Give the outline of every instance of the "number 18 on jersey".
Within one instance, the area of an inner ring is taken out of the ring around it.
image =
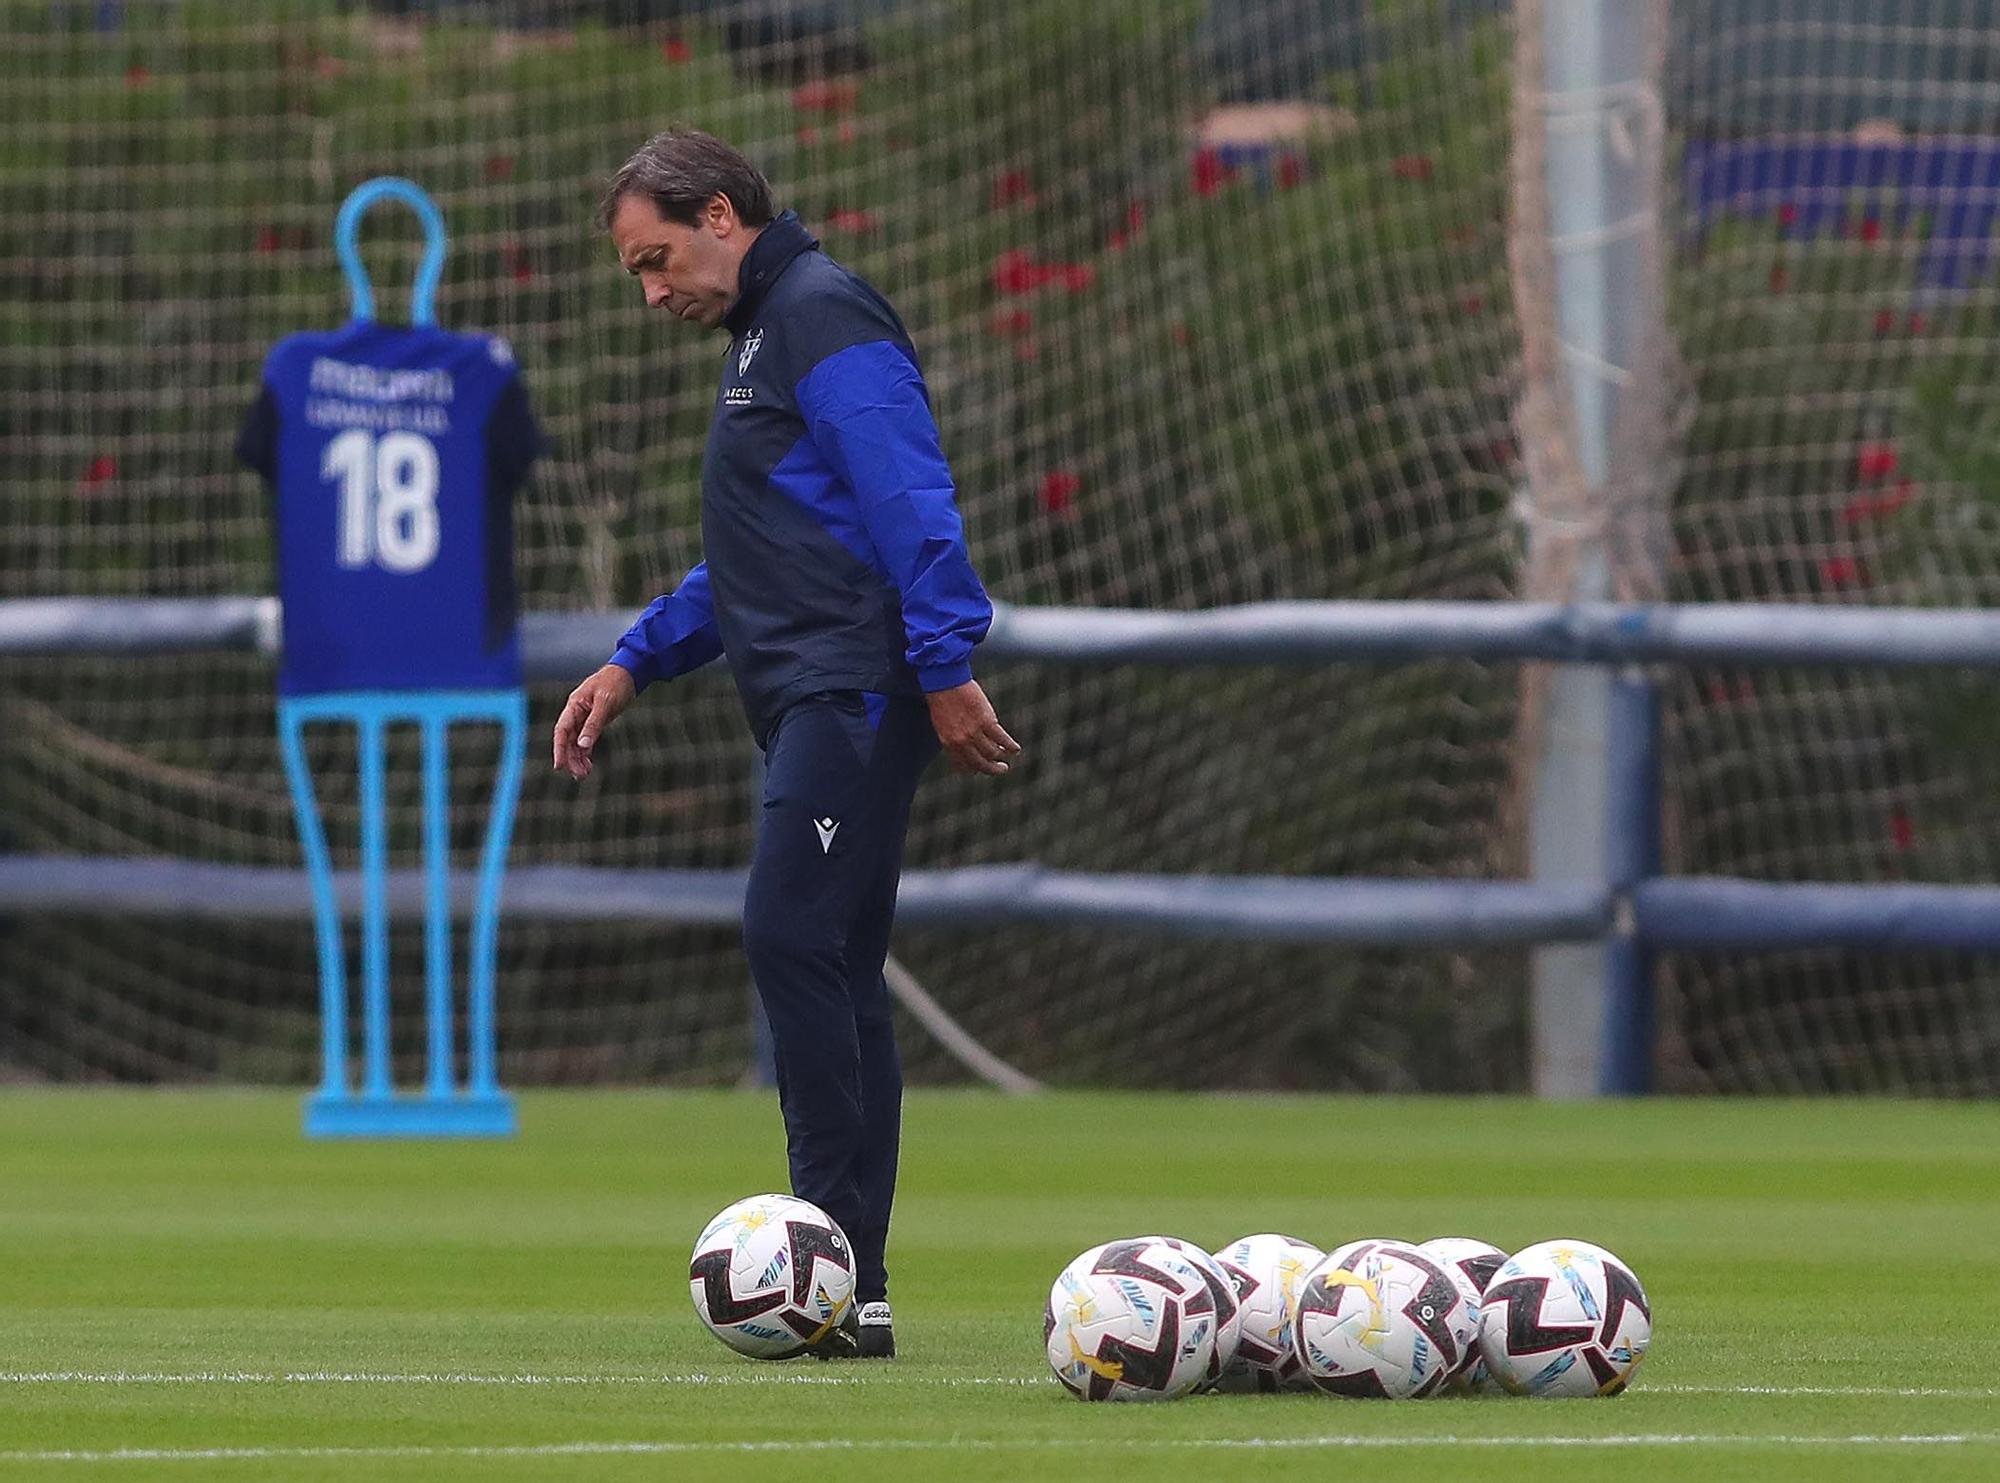
[[[285,696],[361,690],[504,689],[520,684],[512,542],[512,498],[541,446],[524,389],[504,340],[359,320],[338,331],[297,334],[277,343],[266,360],[261,389],[238,443],[238,456],[265,476],[275,491],[279,593],[284,613],[284,652],[278,687]]]

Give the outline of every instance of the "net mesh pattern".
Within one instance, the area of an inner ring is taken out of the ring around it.
[[[1690,388],[1668,594],[1677,601],[1783,601],[1851,605],[1990,606],[2000,595],[2000,478],[1995,477],[1993,221],[2000,204],[2000,81],[1989,45],[2000,9],[1986,0],[1913,0],[1890,8],[1847,0],[1676,0],[1667,76],[1669,117],[1675,126],[1673,321]],[[1990,676],[1863,669],[1676,672],[1665,679],[1668,869],[1676,872],[1850,882],[1990,882],[1999,868]],[[1736,957],[1675,953],[1661,967],[1669,1036],[1662,1068],[1665,1084],[1685,1090],[1880,1090],[1965,1094],[2000,1090],[1992,1027],[2000,965],[1980,956],[1825,953]]]
[[[266,499],[228,450],[269,342],[342,315],[329,228],[339,198],[368,175],[409,174],[440,199],[455,234],[440,318],[512,339],[554,447],[518,509],[520,582],[534,608],[637,608],[697,559],[696,484],[719,351],[648,317],[587,222],[603,175],[653,129],[685,120],[741,143],[826,244],[898,304],[922,353],[981,574],[1009,602],[1190,607],[1281,597],[1506,598],[1527,590],[1511,507],[1526,468],[1514,431],[1524,378],[1507,251],[1513,21],[1504,0],[518,0],[232,5],[216,0],[0,1],[0,595],[259,593],[271,583]],[[1993,231],[2000,201],[1999,1],[1666,0],[1664,258],[1674,354],[1644,368],[1671,449],[1669,599],[1984,606],[2000,580]],[[1001,788],[935,777],[918,800],[914,867],[1027,860],[1081,869],[1486,877],[1518,868],[1516,668],[1447,663],[1318,672],[994,669],[984,677],[1031,762]],[[1523,956],[1249,948],[1058,931],[904,932],[898,950],[955,1017],[1040,1076],[1128,1084],[1507,1089],[1522,1082]],[[1973,676],[1860,670],[1664,672],[1667,868],[1777,880],[1992,880],[1999,796],[1988,689]],[[13,662],[0,669],[0,848],[296,865],[263,664],[163,654],[142,664]],[[306,1080],[317,1008],[307,928],[116,920],[17,917],[0,928],[0,1060],[8,1074]],[[1827,953],[1664,958],[1662,1082],[1678,1090],[1992,1092],[2000,983],[1988,958]],[[730,1078],[748,1051],[743,960],[728,932],[522,924],[502,930],[503,1074],[516,1081]],[[530,768],[516,862],[740,867],[749,851],[750,754],[732,694],[712,675],[648,696],[608,740],[600,777],[578,789]],[[458,764],[455,850],[469,865],[492,776],[491,741],[471,736]],[[338,854],[353,861],[352,749],[323,736],[314,751]],[[416,255],[384,215],[366,243],[391,318]],[[416,863],[417,795],[399,782],[391,814],[397,864]],[[407,1075],[421,1059],[410,995],[395,1036]],[[919,1075],[953,1074],[932,1048],[905,1037]],[[398,980],[415,982],[418,936],[397,933]],[[535,689],[535,732],[545,733],[561,691]]]
[[[454,232],[439,319],[510,338],[554,449],[518,506],[519,579],[531,608],[638,608],[697,559],[697,476],[721,348],[648,315],[588,221],[604,176],[643,138],[672,120],[703,126],[744,147],[832,252],[892,298],[919,345],[981,575],[1008,602],[1193,607],[1279,597],[1502,598],[1512,593],[1515,363],[1505,246],[1510,41],[1505,6],[1484,0],[1211,4],[1125,0],[307,4],[169,0],[0,6],[0,595],[216,595],[270,590],[267,499],[229,450],[269,343],[345,313],[329,233],[341,196],[370,175],[407,174],[436,196]],[[1027,860],[1087,869],[1482,876],[1499,865],[1516,676],[1509,666],[1443,663],[1316,673],[995,669],[985,678],[1031,762],[1002,787],[937,776],[919,797],[912,866]],[[1519,1083],[1523,965],[1517,955],[1278,950],[1051,932],[907,933],[898,951],[947,1008],[1041,1076],[1138,1084],[1498,1088]],[[279,865],[298,863],[264,666],[238,657],[161,655],[141,663],[31,661],[0,668],[0,847]],[[317,1005],[309,927],[125,921],[97,915],[13,920],[0,935],[0,1056],[17,1075],[307,1080]],[[521,923],[501,932],[502,1074],[513,1080],[726,1079],[747,1055],[745,967],[728,932]],[[750,748],[727,684],[703,676],[648,695],[607,740],[598,778],[579,788],[530,766],[515,862],[735,868],[749,855]],[[415,234],[384,210],[363,241],[385,319],[401,315]],[[329,735],[313,745],[336,855],[351,864],[356,822],[351,746]],[[455,854],[470,865],[492,776],[491,742],[472,732],[456,766]],[[420,934],[397,932],[398,1051],[406,1077],[419,1066]],[[393,859],[418,862],[415,775],[393,768]],[[1328,1014],[1366,993],[1382,1025],[1340,1034]],[[534,690],[535,758],[562,695]],[[916,1072],[949,1075],[943,1059],[906,1037]]]

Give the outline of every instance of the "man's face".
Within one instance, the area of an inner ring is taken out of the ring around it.
[[[694,226],[664,219],[650,197],[629,193],[620,200],[609,229],[622,266],[640,280],[647,306],[669,312],[681,320],[707,328],[717,327],[738,294],[740,265],[756,232],[743,226],[728,198],[719,194],[707,202]]]

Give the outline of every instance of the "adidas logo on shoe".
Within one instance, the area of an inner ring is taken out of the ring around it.
[[[886,1301],[877,1301],[861,1305],[857,1312],[857,1358],[893,1358],[895,1354],[891,1309]]]

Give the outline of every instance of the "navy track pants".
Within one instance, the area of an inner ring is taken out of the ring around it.
[[[744,942],[756,988],[770,1025],[794,1194],[825,1209],[849,1236],[856,1259],[856,1302],[886,1297],[885,1251],[897,1169],[903,1080],[884,973],[911,802],[921,774],[940,749],[923,700],[850,691],[807,697],[785,710],[766,738],[765,786],[744,907]]]

